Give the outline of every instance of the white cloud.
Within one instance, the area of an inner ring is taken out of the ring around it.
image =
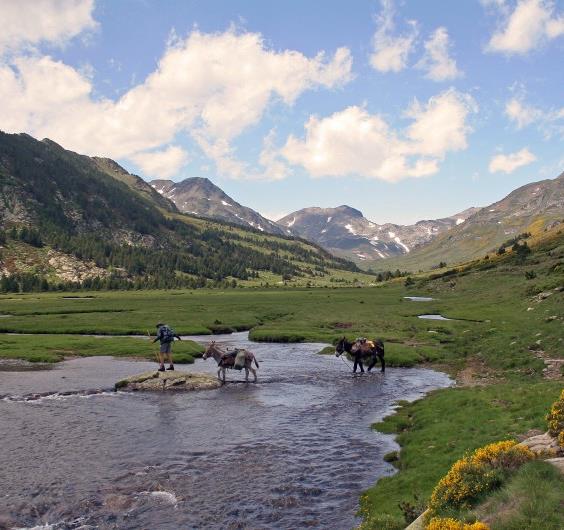
[[[453,89],[450,89],[430,98],[425,107],[416,101],[405,113],[415,121],[407,130],[407,136],[411,141],[411,149],[417,154],[442,158],[447,151],[464,150],[467,146],[467,135],[472,131],[467,123],[468,114],[478,112],[477,105],[472,97],[468,94],[461,93]]]
[[[206,34],[195,31],[182,40],[173,39],[154,71],[140,84],[132,88],[116,101],[94,97],[92,81],[73,68],[49,57],[21,56],[0,64],[0,100],[11,103],[0,107],[0,123],[7,132],[26,132],[39,137],[49,137],[67,148],[84,153],[123,158],[139,157],[141,152],[164,148],[180,131],[192,134],[205,153],[218,163],[218,167],[223,174],[240,178],[245,168],[235,159],[231,141],[250,126],[258,123],[271,101],[280,101],[289,106],[305,91],[320,87],[331,88],[346,84],[351,78],[352,59],[348,48],[339,48],[331,58],[321,53],[309,58],[293,50],[275,51],[267,47],[258,33],[237,33],[232,28],[222,33]]]
[[[506,103],[504,111],[509,120],[515,124],[518,130],[522,129],[532,124],[536,124],[546,138],[550,138],[553,134],[564,135],[564,107],[546,110],[525,103],[523,94],[510,99]]]
[[[94,29],[97,25],[92,16],[94,5],[94,0],[1,0],[0,5],[0,19],[2,23],[2,30],[0,34],[0,54],[19,49],[24,46],[37,45],[43,42],[59,44],[78,35],[85,30]]]
[[[370,62],[373,68],[381,72],[398,72],[404,69],[407,65],[407,61],[410,53],[414,45],[417,35],[417,27],[415,21],[407,21],[410,26],[410,30],[402,35],[393,35],[395,25],[393,19],[394,15],[393,0],[381,0],[382,10],[377,19],[377,23],[378,27],[373,37],[373,52],[370,57]]]
[[[511,13],[505,3],[501,3],[502,24],[492,36],[487,47],[487,51],[494,52],[499,52],[507,54],[525,54],[541,45],[547,41],[564,35],[564,14],[554,14],[554,2],[550,0],[519,0]]]
[[[364,108],[353,106],[321,119],[312,115],[305,125],[306,134],[303,140],[290,136],[281,151],[291,164],[303,166],[313,177],[358,175],[393,182],[409,177],[420,177],[435,174],[447,152],[465,149],[470,128],[467,123],[468,115],[478,109],[470,96],[451,89],[429,99],[425,106],[415,101],[406,112],[406,116],[412,119],[412,124],[403,131],[393,130],[380,115],[368,113]]]
[[[259,162],[264,168],[264,178],[270,180],[281,180],[287,177],[289,173],[289,169],[285,161],[281,158],[279,150],[275,146],[276,131],[273,128],[264,139],[263,142],[263,146],[259,158]]]
[[[526,105],[520,97],[515,97],[507,101],[505,108],[505,114],[511,121],[515,123],[518,129],[521,129],[534,122],[540,118],[542,114],[540,110],[532,106]]]
[[[526,148],[524,148],[519,151],[507,155],[501,154],[495,156],[490,160],[489,167],[490,174],[491,173],[499,172],[510,173],[521,167],[528,165],[536,160],[536,156]]]
[[[426,71],[425,77],[434,81],[442,81],[451,80],[461,76],[462,72],[457,67],[455,59],[449,57],[449,37],[447,29],[443,27],[439,27],[433,33],[428,40],[424,43],[425,53],[415,67]]]
[[[138,153],[129,157],[143,172],[145,175],[150,177],[169,178],[177,173],[179,169],[185,165],[189,161],[188,153],[179,146],[171,145],[165,149],[157,151]]]
[[[259,213],[264,217],[272,221],[277,221],[287,216],[290,212],[284,211],[268,211],[260,210]]]
[[[226,139],[222,138],[211,140],[201,131],[193,131],[192,135],[205,156],[214,162],[219,175],[239,180],[250,178],[250,172],[248,164],[238,159],[235,154],[235,150]]]

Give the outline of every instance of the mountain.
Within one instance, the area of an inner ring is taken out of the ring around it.
[[[499,201],[480,209],[468,218],[465,222],[438,236],[432,241],[409,254],[390,261],[389,265],[393,267],[398,266],[409,270],[426,269],[442,262],[453,264],[478,258],[497,250],[503,244],[523,233],[538,234],[564,221],[564,172],[556,178],[530,183],[515,190]]]
[[[174,204],[137,176],[130,174],[112,160],[85,156],[69,151],[47,139],[39,141],[26,134],[6,134],[0,131],[0,291],[24,291],[60,288],[145,288],[199,287],[213,285],[227,286],[237,282],[281,282],[297,279],[315,284],[336,274],[340,281],[346,283],[357,277],[368,280],[353,263],[333,256],[319,247],[308,243],[219,222],[196,218],[180,213]]]
[[[258,230],[274,234],[284,234],[283,230],[275,223],[265,218],[255,211],[236,202],[207,178],[192,177],[177,183],[169,180],[154,180],[150,182],[151,186],[164,197],[172,201],[180,211],[207,218],[216,219],[254,228]]]
[[[462,223],[478,209],[471,208],[453,216],[436,220],[424,220],[412,225],[400,225],[389,223],[379,225],[365,218],[361,212],[349,206],[342,205],[336,208],[306,208],[293,213],[277,221],[279,225],[285,229],[286,233],[296,235],[317,243],[331,252],[351,258],[357,261],[371,261],[405,254],[428,242],[438,235]]]

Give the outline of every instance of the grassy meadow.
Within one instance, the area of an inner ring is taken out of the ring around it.
[[[389,366],[434,366],[451,374],[460,383],[457,387],[435,391],[423,400],[401,406],[397,413],[375,426],[378,430],[397,434],[401,452],[395,464],[400,472],[377,482],[361,499],[361,510],[366,519],[363,528],[403,528],[406,521],[398,503],[425,504],[436,482],[464,452],[494,441],[514,437],[532,428],[545,429],[545,414],[562,389],[562,373],[547,374],[542,358],[562,358],[564,335],[564,236],[558,233],[539,242],[530,255],[519,258],[512,253],[458,269],[416,276],[409,287],[403,279],[363,288],[241,288],[224,290],[142,291],[0,295],[0,331],[29,335],[0,335],[0,357],[52,362],[74,355],[110,355],[152,358],[155,348],[147,341],[125,337],[101,338],[78,336],[82,334],[141,335],[154,332],[155,322],[166,321],[180,334],[204,334],[248,329],[253,340],[294,342],[309,341],[333,343],[341,336],[381,337],[386,342],[386,359]],[[175,355],[189,360],[200,351],[197,346],[188,342],[175,344]],[[492,529],[529,528],[521,525],[523,514],[515,513],[515,523],[492,523]],[[419,319],[419,314],[440,314],[453,320],[441,321]],[[508,487],[523,491],[524,478],[518,475]],[[432,296],[430,302],[411,302],[405,296]],[[504,503],[503,491],[491,502]],[[531,477],[544,471],[531,466]],[[556,515],[556,524],[563,524],[564,514]],[[551,503],[564,502],[562,493]]]

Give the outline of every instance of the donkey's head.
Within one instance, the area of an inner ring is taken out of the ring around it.
[[[214,352],[216,349],[215,345],[215,341],[211,341],[207,346],[203,354],[202,358],[205,360],[211,356],[213,356]]]
[[[336,357],[340,357],[345,351],[346,345],[346,337],[343,336],[337,343],[335,353]]]

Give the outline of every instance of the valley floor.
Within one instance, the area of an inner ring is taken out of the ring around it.
[[[398,281],[371,288],[265,289],[99,292],[72,294],[51,293],[0,296],[0,358],[16,358],[34,361],[58,361],[66,356],[115,354],[150,357],[153,351],[147,341],[125,337],[103,339],[76,335],[147,335],[160,320],[169,323],[179,334],[201,334],[251,329],[250,338],[261,341],[306,342],[334,342],[339,336],[382,338],[386,345],[386,359],[389,366],[431,365],[450,374],[460,383],[455,387],[437,391],[421,401],[406,405],[374,428],[397,434],[401,450],[396,465],[401,472],[381,480],[361,498],[361,512],[365,518],[365,528],[403,528],[405,511],[397,503],[408,503],[415,511],[426,503],[435,484],[464,452],[494,441],[517,437],[532,429],[546,429],[544,416],[562,388],[564,242],[561,235],[535,249],[526,259],[517,262],[511,257],[433,278],[422,277],[409,287]],[[524,515],[516,509],[515,524],[491,522],[492,528],[534,528],[523,524]],[[187,361],[200,351],[196,345],[179,343],[174,348]],[[450,320],[419,319],[419,315],[442,315]],[[409,301],[406,296],[428,296],[431,301]],[[564,522],[564,514],[554,516],[557,526]]]

